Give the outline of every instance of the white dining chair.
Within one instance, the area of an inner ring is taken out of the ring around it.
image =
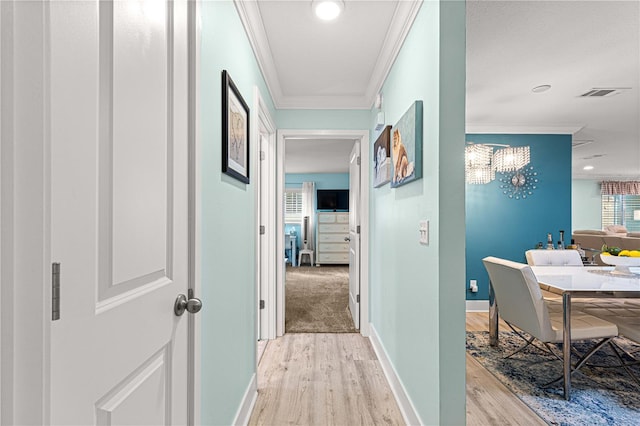
[[[584,266],[582,260],[578,251],[569,249],[567,250],[557,250],[535,249],[525,251],[525,255],[528,265],[533,266],[577,266],[582,267]]]
[[[529,265],[493,257],[485,257],[483,263],[489,275],[490,281],[494,291],[500,317],[522,338],[526,341],[525,345],[505,357],[509,358],[533,343],[536,339],[543,343],[546,349],[560,359],[559,355],[552,350],[549,343],[563,343],[563,312],[550,311],[543,297],[535,275]],[[572,375],[589,359],[591,355],[618,335],[618,330],[616,325],[610,322],[576,310],[571,316],[571,341],[598,340],[576,363],[572,368]],[[531,337],[526,337],[520,331],[524,332]],[[549,385],[558,379],[544,385]]]

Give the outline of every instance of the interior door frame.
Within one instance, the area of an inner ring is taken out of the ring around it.
[[[275,155],[276,127],[271,117],[270,112],[257,86],[254,86],[252,121],[257,124],[252,127],[251,141],[254,140],[252,157],[256,159],[252,173],[256,177],[255,198],[255,204],[258,212],[255,216],[256,242],[255,249],[256,314],[256,337],[262,337],[260,318],[260,298],[261,290],[266,290],[267,295],[265,300],[266,334],[265,338],[270,340],[276,338],[276,316],[273,302],[275,298],[276,290],[275,279],[276,273],[274,265],[276,261],[275,250],[275,219],[274,215],[275,207]],[[267,145],[264,150],[264,160],[261,160],[261,144],[257,143],[262,135],[266,135]],[[265,185],[260,185],[261,173],[259,173],[262,167],[266,168],[267,181]],[[265,238],[268,249],[262,253],[260,249],[260,238]],[[260,225],[265,225],[265,234],[261,237],[259,233]],[[264,223],[260,223],[261,216],[260,211],[265,213]],[[263,271],[260,265],[266,265],[267,270]],[[264,188],[264,193],[260,192]],[[256,356],[256,366],[258,361]]]
[[[49,80],[49,13],[49,2],[26,2],[12,0],[0,2],[0,58],[2,65],[0,88],[2,103],[0,107],[0,221],[3,232],[0,247],[0,304],[1,312],[0,345],[0,424],[50,424],[50,302],[51,298],[50,207],[50,171],[49,94],[47,85]],[[199,208],[200,170],[198,165],[200,138],[198,131],[200,115],[198,97],[200,86],[199,68],[201,27],[200,22],[200,0],[189,2],[189,92],[192,97],[189,107],[189,168],[193,171],[189,179],[189,205],[190,287],[200,294]],[[196,319],[189,321],[190,342],[188,374],[193,375],[189,392],[194,398],[189,404],[188,423],[200,424],[200,316],[190,315]]]
[[[285,143],[294,143],[298,140],[322,138],[323,139],[341,139],[359,142],[361,163],[360,172],[360,224],[361,228],[360,239],[360,334],[366,337],[370,335],[369,310],[369,174],[370,157],[369,130],[317,130],[277,129],[277,166],[276,197],[278,201],[276,213],[277,220],[276,257],[276,298],[275,302],[276,318],[276,336],[284,336],[285,309],[284,284],[285,280],[284,251],[284,203],[285,175],[284,171],[285,155]]]

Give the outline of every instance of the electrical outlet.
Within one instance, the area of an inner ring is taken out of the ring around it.
[[[478,289],[477,280],[470,280],[470,291],[474,293],[478,292]]]

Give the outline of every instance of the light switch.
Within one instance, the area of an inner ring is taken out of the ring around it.
[[[427,220],[423,220],[419,221],[419,243],[423,245],[428,245],[429,243],[429,221]]]

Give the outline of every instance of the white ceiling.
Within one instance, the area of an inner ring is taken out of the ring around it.
[[[466,121],[468,133],[575,133],[574,140],[588,142],[573,150],[573,176],[579,178],[640,178],[640,1],[554,1],[520,0],[504,1],[468,0],[467,5],[467,99]],[[334,22],[320,22],[312,16],[310,1],[296,0],[273,0],[235,1],[277,108],[347,108],[370,109],[421,3],[408,0],[347,0],[344,13]],[[331,152],[337,153],[335,144],[315,141],[300,150],[308,153],[313,150],[314,156],[287,151],[287,155],[298,155],[296,168],[304,167],[303,158],[317,170],[322,169],[320,158],[328,158],[327,163],[335,168],[336,162],[320,150],[323,145]],[[609,88],[628,88],[617,95],[600,98],[581,98],[580,94],[600,87]],[[553,87],[545,93],[533,94],[531,88],[548,83]],[[596,168],[590,172],[581,170],[588,163]]]
[[[344,139],[317,139],[290,139],[285,142],[285,173],[348,173],[349,169],[350,155],[355,141]]]

